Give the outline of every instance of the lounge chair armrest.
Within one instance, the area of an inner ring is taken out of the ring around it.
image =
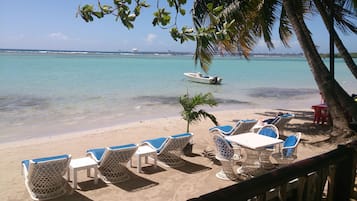
[[[27,178],[28,172],[26,164],[23,162],[22,161],[22,166],[21,175],[25,176],[25,178]]]
[[[282,149],[287,149],[296,148],[296,145],[292,146],[282,147]]]
[[[89,156],[93,159],[98,163],[100,162],[103,156],[104,152],[106,148],[97,148],[95,149],[91,149],[87,150],[87,156]]]

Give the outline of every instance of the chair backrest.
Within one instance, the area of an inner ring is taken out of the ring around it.
[[[269,137],[276,138],[276,139],[279,138],[279,131],[277,127],[271,124],[266,124],[268,125],[265,125],[261,128],[259,129],[257,133],[261,135],[264,135]]]
[[[224,138],[221,135],[215,134],[213,137],[214,142],[216,146],[217,152],[218,157],[227,160],[231,160],[234,154],[234,151],[232,145]]]
[[[125,144],[127,145],[113,146],[105,148],[105,150],[99,162],[99,165],[102,166],[106,164],[115,163],[127,163],[131,158],[136,151],[138,147],[136,144]]]
[[[158,154],[164,147],[169,138],[167,137],[159,137],[161,138],[156,138],[148,140],[143,141],[143,143],[146,143],[147,144],[157,151]]]
[[[179,134],[173,135],[168,137],[166,142],[165,142],[160,150],[158,150],[158,154],[160,154],[164,152],[172,151],[173,150],[178,151],[182,151],[185,146],[189,143],[193,135],[192,133],[181,133],[183,134]]]
[[[245,120],[239,120],[230,135],[235,135],[237,134],[249,132],[250,130],[258,121],[254,119],[247,119]]]
[[[294,114],[286,113],[284,114],[283,114],[279,116],[278,116],[274,119],[275,120],[270,123],[274,125],[278,128],[278,129],[283,130],[285,125],[293,118],[296,116]]]
[[[296,148],[299,142],[301,137],[301,133],[299,131],[298,133],[288,136],[285,140],[283,144],[283,156],[287,158],[293,156],[294,152],[296,152]]]
[[[63,176],[66,172],[68,168],[71,159],[71,155],[64,154],[66,155],[61,155],[49,157],[35,159],[23,161],[23,165],[27,168],[27,173],[26,175],[29,182],[28,183],[31,189],[36,188],[40,186],[46,186],[50,188],[59,184],[63,183]],[[38,188],[37,191],[42,191],[43,194],[47,193],[48,188]]]

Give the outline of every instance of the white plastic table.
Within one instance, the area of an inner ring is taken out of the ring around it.
[[[260,135],[256,133],[242,133],[244,134],[240,134],[231,136],[227,136],[224,138],[231,142],[247,148],[255,150],[263,148],[269,146],[282,143],[284,141],[283,140],[270,137],[262,135]]]
[[[141,157],[145,157],[145,163],[148,163],[148,156],[152,156],[154,159],[154,164],[156,168],[157,166],[157,154],[156,150],[155,150],[148,145],[140,145],[134,155],[137,157],[137,172],[140,173],[141,171]],[[132,167],[132,159],[130,162],[130,166]]]
[[[266,147],[278,144],[283,143],[283,140],[257,134],[258,133],[242,133],[244,134],[240,134],[231,136],[226,136],[225,139],[226,139],[232,143],[238,144],[244,148],[246,148],[247,158],[245,162],[243,164],[244,166],[249,168],[251,167],[255,168],[259,168],[261,165],[259,159],[260,154],[262,150]]]
[[[77,171],[85,169],[87,170],[87,175],[89,178],[90,174],[90,169],[93,168],[94,170],[94,183],[97,184],[98,182],[98,173],[97,162],[92,159],[93,158],[87,157],[83,157],[85,158],[72,159],[69,166],[68,175],[68,180],[70,180],[70,173],[72,173],[73,181],[73,188],[76,189],[77,187]]]

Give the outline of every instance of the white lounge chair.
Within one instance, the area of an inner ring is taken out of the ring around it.
[[[71,159],[71,155],[64,154],[66,155],[60,155],[48,157],[26,160],[22,161],[23,170],[23,174],[25,178],[25,184],[28,191],[30,195],[33,200],[46,200],[56,198],[61,196],[66,193],[66,181],[63,177],[67,170]]]
[[[99,148],[91,149],[87,150],[87,154],[93,158],[98,164],[98,168],[101,177],[104,182],[108,183],[112,183],[123,182],[129,179],[128,169],[125,167],[133,155],[136,151],[138,147],[136,144],[125,144],[127,145],[114,146],[103,148]]]
[[[182,160],[181,156],[183,153],[183,149],[190,141],[194,134],[190,133],[182,133],[184,134],[171,135],[173,136],[151,139],[143,141],[144,144],[148,144],[151,147],[157,151],[158,160],[164,163],[169,166],[174,167],[178,167],[184,165],[184,161]]]
[[[282,135],[283,135],[285,127],[288,122],[296,116],[294,114],[286,113],[285,114],[281,114],[275,117],[276,118],[268,119],[264,120],[263,122],[267,124],[272,124],[276,126],[279,130]]]
[[[251,129],[258,121],[254,119],[248,119],[246,120],[240,120],[236,123],[234,127],[229,125],[219,126],[213,127],[209,129],[210,132],[214,132],[217,131],[222,134],[225,135],[235,135],[237,134],[249,132]]]

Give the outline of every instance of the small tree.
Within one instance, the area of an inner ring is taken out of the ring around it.
[[[201,94],[196,95],[191,98],[188,93],[180,97],[179,101],[183,108],[183,110],[181,113],[183,119],[187,121],[187,132],[189,132],[189,127],[191,123],[201,120],[202,116],[204,118],[208,118],[216,125],[218,124],[214,115],[208,113],[202,109],[197,109],[198,106],[207,105],[211,107],[217,105],[217,103],[211,93]]]

